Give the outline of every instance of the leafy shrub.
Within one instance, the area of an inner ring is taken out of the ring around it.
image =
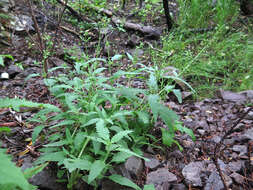
[[[156,138],[149,133],[155,121],[160,117],[167,126],[167,129],[162,129],[163,139],[163,143],[169,146],[175,143],[180,147],[178,143],[174,138],[174,134],[176,130],[188,133],[194,138],[192,131],[182,126],[178,121],[178,116],[171,110],[162,104],[158,91],[153,91],[152,88],[157,89],[157,81],[151,72],[148,84],[149,89],[141,89],[126,87],[117,83],[117,79],[124,76],[129,82],[132,77],[140,77],[144,74],[140,72],[129,72],[119,71],[110,77],[105,77],[103,72],[106,68],[98,68],[98,64],[106,61],[103,59],[92,59],[75,63],[73,72],[69,67],[60,67],[52,69],[52,72],[58,69],[65,69],[65,74],[60,74],[56,77],[52,77],[44,80],[52,95],[56,97],[61,106],[61,110],[42,104],[30,103],[34,106],[44,107],[30,120],[39,124],[34,130],[32,137],[33,143],[41,135],[44,128],[48,128],[45,132],[48,138],[48,143],[41,149],[42,155],[37,161],[38,164],[50,161],[58,162],[59,170],[59,178],[65,174],[68,176],[68,188],[72,189],[80,178],[96,188],[100,179],[107,176],[107,172],[112,166],[125,161],[129,157],[133,155],[145,159],[142,155],[141,147],[145,144],[149,144],[149,141]],[[137,189],[141,189],[129,180],[117,175],[113,175],[108,178],[119,183]],[[150,115],[149,109],[151,109],[153,116]],[[144,188],[150,188],[149,185]]]

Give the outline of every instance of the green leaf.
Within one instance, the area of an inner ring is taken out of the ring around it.
[[[74,141],[74,146],[76,150],[80,150],[83,144],[86,137],[83,135],[85,134],[80,132],[76,134]]]
[[[0,133],[3,132],[7,132],[7,133],[11,132],[11,129],[8,127],[1,127],[0,125]]]
[[[148,96],[148,102],[153,114],[154,120],[156,123],[158,116],[160,104],[159,101],[160,101],[160,97],[159,96],[155,94],[152,94]]]
[[[96,160],[91,166],[90,171],[88,178],[88,184],[89,184],[101,174],[106,165],[105,164],[105,163],[100,160]]]
[[[4,56],[0,55],[0,66],[3,66],[4,68],[4,62],[3,57]]]
[[[174,133],[174,128],[175,120],[176,122],[179,118],[177,114],[173,111],[171,110],[167,107],[161,104],[160,103],[159,110],[159,114],[162,119],[169,129],[170,132],[173,133]]]
[[[111,140],[111,143],[115,143],[119,141],[124,137],[128,135],[128,134],[134,132],[130,130],[124,130],[126,131],[122,131],[113,136]]]
[[[132,55],[127,52],[126,53],[126,54],[129,60],[131,60],[133,63],[133,59],[134,60]]]
[[[55,142],[44,145],[44,147],[56,147],[59,146],[57,147],[62,146],[68,143],[67,142],[66,140],[61,140],[56,142]]]
[[[65,120],[63,121],[62,121],[55,125],[50,127],[50,129],[55,128],[61,126],[65,126],[74,124],[76,122],[73,120]]]
[[[28,101],[24,99],[12,98],[14,99],[4,98],[0,98],[0,108],[12,108],[16,111],[20,111],[20,107],[30,107],[45,108],[50,109],[52,111],[56,112],[60,112],[61,110],[57,107],[53,105],[49,104],[37,103],[30,101]]]
[[[20,169],[21,168],[16,167],[11,161],[9,157],[6,155],[2,149],[0,149],[0,161],[1,159],[0,166],[0,174],[1,172],[0,179],[0,184],[1,190],[3,189],[8,190],[16,189],[14,188],[17,187],[20,189],[25,190],[31,190],[32,188],[32,187],[27,181]]]
[[[127,97],[125,98],[130,99],[137,100],[137,101],[141,99],[137,97],[137,94],[142,93],[146,92],[145,91],[141,89],[131,88],[122,87],[117,89],[116,88],[116,93],[117,93],[123,97]]]
[[[175,128],[178,130],[187,134],[188,134],[195,142],[196,138],[192,130],[188,128],[183,126],[181,123],[177,122],[175,124]]]
[[[137,185],[127,178],[116,174],[112,174],[114,175],[109,176],[109,179],[115,182],[116,183],[117,183],[121,185],[133,188],[136,190],[141,190],[141,188],[137,186]]]
[[[111,161],[111,162],[115,162],[118,163],[126,161],[126,159],[130,157],[131,156],[133,155],[123,152],[118,152],[114,154],[113,153],[113,157]]]
[[[40,156],[36,162],[38,164],[43,163],[47,161],[62,162],[65,158],[65,153],[62,151],[58,151],[60,152],[45,153],[41,156]]]
[[[39,134],[44,128],[46,126],[40,125],[38,126],[33,129],[32,138],[32,143],[35,144],[35,142]]]
[[[171,133],[167,130],[163,128],[161,128],[162,134],[162,141],[164,145],[171,146],[174,142],[174,133]]]
[[[73,140],[69,129],[67,127],[65,131],[67,144],[72,144]]]
[[[124,152],[131,155],[141,158],[147,161],[148,161],[150,160],[146,158],[141,156],[130,150],[125,148],[120,147],[115,150],[117,151]]]
[[[96,123],[100,120],[99,118],[95,118],[90,120],[89,121],[81,126],[82,127],[84,127],[95,124]]]
[[[147,83],[148,85],[151,90],[155,90],[156,93],[158,90],[157,79],[153,73],[151,73],[149,79]]]
[[[143,190],[155,190],[155,188],[153,184],[147,184],[149,185],[144,185],[144,186]]]
[[[49,163],[45,163],[34,167],[28,168],[24,170],[24,175],[26,179],[28,179],[42,171],[48,164]]]
[[[124,56],[122,55],[117,54],[115,55],[110,59],[113,61],[118,61],[119,60]]]
[[[107,128],[105,123],[104,120],[100,119],[96,124],[96,129],[98,136],[107,141],[108,140],[110,139],[110,134],[108,128]]]
[[[180,90],[178,89],[174,89],[172,90],[175,96],[176,96],[179,103],[182,103],[182,94]]]
[[[138,116],[138,118],[142,124],[144,124],[146,126],[150,124],[150,117],[148,113],[143,111],[138,111],[136,112]]]
[[[90,170],[92,164],[88,160],[76,159],[64,159],[63,163],[65,167],[69,170],[70,173],[77,169],[84,170]]]

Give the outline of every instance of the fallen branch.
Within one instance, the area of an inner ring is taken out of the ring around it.
[[[126,29],[130,30],[134,30],[144,34],[145,35],[147,35],[147,37],[152,37],[156,39],[159,39],[162,34],[162,33],[161,29],[150,26],[142,26],[141,24],[137,24],[129,22],[124,22],[119,19],[116,17],[112,17],[112,22],[116,25],[121,25]]]

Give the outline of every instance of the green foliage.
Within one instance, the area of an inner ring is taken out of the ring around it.
[[[178,119],[177,115],[163,104],[160,96],[156,78],[152,72],[150,72],[149,89],[139,89],[121,86],[120,84],[115,85],[115,81],[122,76],[135,77],[142,76],[143,70],[132,72],[119,71],[110,77],[104,77],[102,72],[106,69],[98,66],[101,62],[106,62],[105,60],[96,58],[85,61],[75,62],[74,71],[67,68],[65,73],[58,76],[49,78],[44,80],[52,95],[56,97],[61,105],[61,110],[52,105],[35,103],[29,101],[17,99],[5,99],[0,103],[0,107],[11,107],[17,110],[21,107],[36,107],[43,108],[30,120],[39,124],[34,130],[32,137],[33,143],[43,133],[43,129],[47,127],[48,142],[42,150],[42,156],[37,160],[37,164],[52,161],[57,162],[60,167],[68,174],[68,188],[72,190],[79,178],[96,187],[99,181],[113,165],[123,162],[132,155],[145,159],[142,155],[141,148],[144,144],[149,144],[151,139],[155,139],[149,132],[156,121],[161,118],[168,127],[163,133],[169,132],[170,136],[168,136],[170,143],[163,141],[165,145],[171,146],[174,143],[178,144],[174,137],[174,132],[179,129],[174,127]],[[119,184],[137,188],[139,187],[125,179]],[[119,177],[113,176],[113,181],[119,182]],[[148,113],[151,108],[153,116]],[[191,134],[191,130],[183,132]],[[112,59],[118,59],[121,58],[117,56]],[[147,185],[146,189],[153,188]],[[57,112],[57,114],[49,114],[49,113]],[[140,94],[145,97],[140,98]]]
[[[1,99],[0,106],[0,108],[12,108],[16,111],[20,111],[20,108],[23,107],[40,108],[46,108],[51,110],[56,112],[61,110],[55,106],[51,105],[52,104],[35,103],[31,101],[28,101],[24,99],[20,99],[16,98],[15,99],[3,98],[5,99]]]
[[[3,190],[33,190],[38,189],[34,186],[30,185],[27,181],[27,179],[38,173],[43,170],[43,169],[47,164],[48,163],[32,168],[28,168],[23,174],[20,169],[21,168],[16,167],[11,161],[10,157],[9,156],[5,154],[5,150],[1,149],[0,150],[0,161],[1,159],[0,166],[0,174],[1,172],[0,179],[0,189]]]

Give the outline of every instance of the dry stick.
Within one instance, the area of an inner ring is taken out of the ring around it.
[[[34,9],[33,11],[31,0],[27,0],[29,6],[32,19],[34,24],[38,39],[39,43],[39,47],[41,54],[42,57],[43,55],[44,47],[44,43],[42,37],[41,38],[41,33],[36,19],[34,13]],[[43,63],[43,67],[44,73],[48,74],[46,73],[48,73],[48,65],[47,60]]]
[[[253,107],[252,107],[248,109],[237,121],[230,129],[231,130],[227,131],[221,139],[221,141],[217,144],[216,144],[214,152],[214,156],[213,158],[217,169],[222,180],[224,186],[226,190],[229,190],[229,188],[227,184],[223,174],[222,173],[221,169],[218,163],[218,159],[221,151],[220,150],[221,145],[227,136],[233,133],[235,128],[247,115],[252,109],[253,111]],[[224,150],[225,150],[225,148],[221,149]]]
[[[41,36],[40,29],[39,29],[37,21],[34,15],[34,12],[32,6],[31,0],[27,0],[29,7],[31,12],[30,12],[32,19],[34,23],[35,28],[37,35],[39,43],[39,47],[42,54],[44,49],[42,37]]]
[[[60,15],[56,28],[55,35],[52,48],[51,52],[53,52],[55,48],[56,42],[57,37],[61,21],[62,21],[63,14],[65,11],[67,7],[66,7],[68,3],[68,0],[66,0],[64,6],[64,7]]]

